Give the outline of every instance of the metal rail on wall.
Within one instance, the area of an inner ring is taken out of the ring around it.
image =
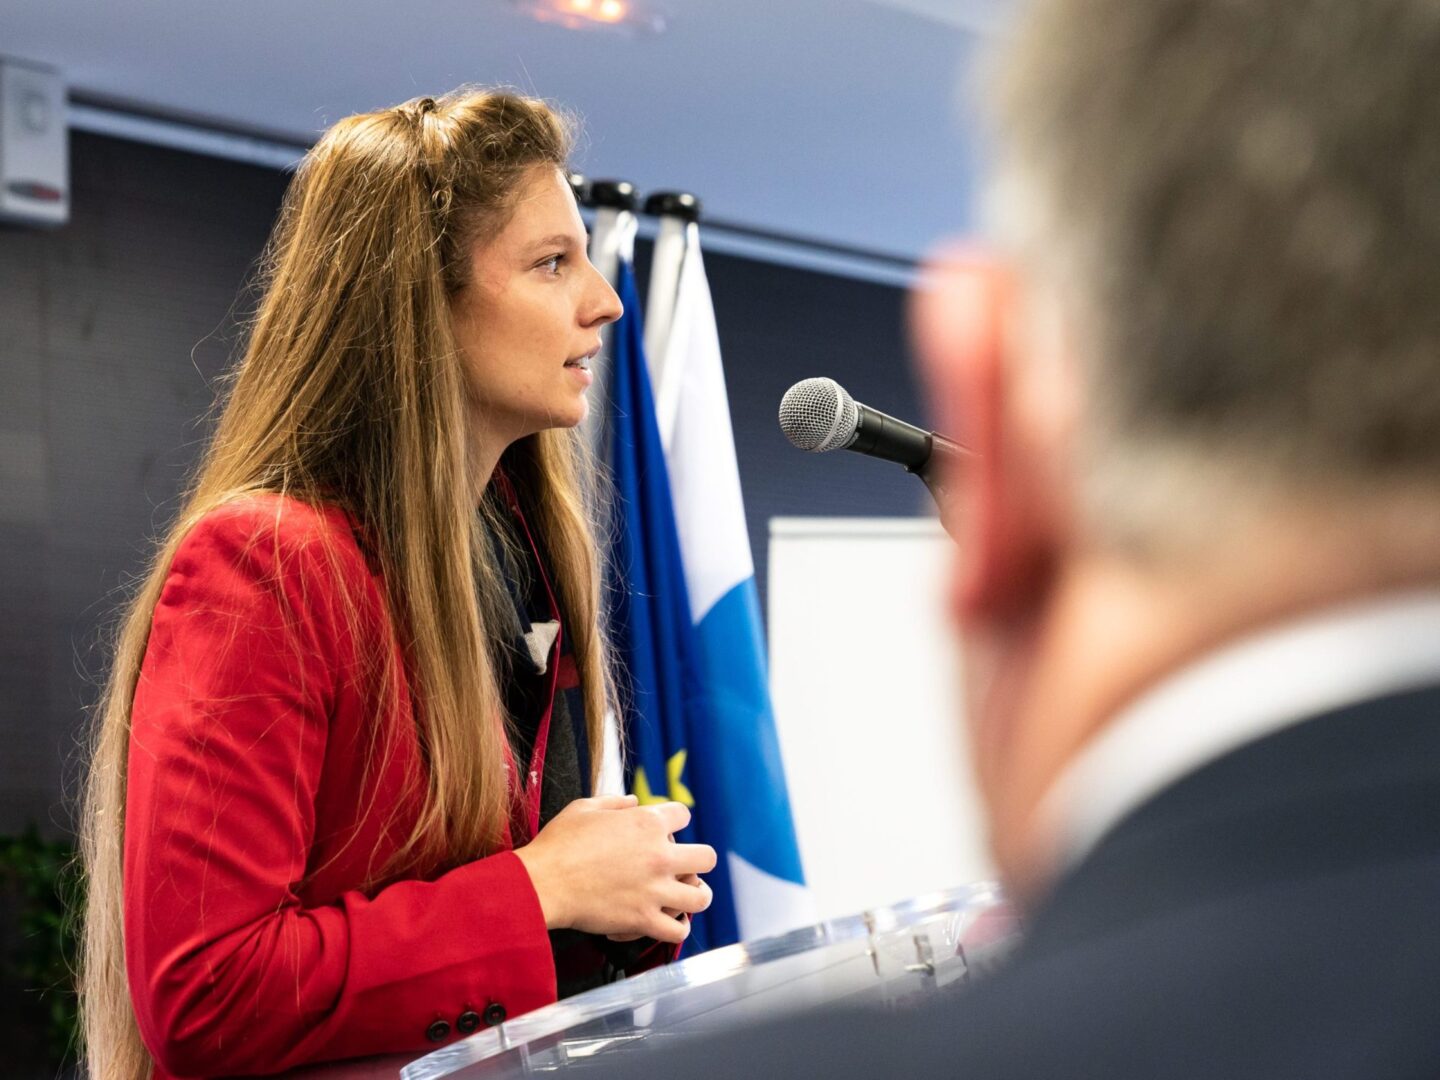
[[[160,111],[71,89],[68,111],[69,126],[75,130],[279,170],[293,169],[306,152],[309,144],[290,136],[236,127],[210,118]],[[912,284],[918,271],[914,259],[705,217],[705,242],[707,252],[904,288]],[[662,192],[642,201],[631,185],[607,180],[609,188],[626,187],[635,196],[639,238],[653,240],[658,232],[660,215],[684,215],[687,209],[674,201],[680,193]],[[602,182],[589,184],[581,180],[576,192],[583,206],[593,213],[595,192]]]

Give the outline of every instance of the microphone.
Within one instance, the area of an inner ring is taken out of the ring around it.
[[[821,377],[802,380],[785,392],[780,405],[779,424],[790,443],[803,450],[820,453],[842,448],[901,464],[907,471],[919,475],[938,499],[942,495],[940,465],[956,458],[964,451],[959,445],[937,433],[930,432],[855,401],[848,392],[833,379]]]

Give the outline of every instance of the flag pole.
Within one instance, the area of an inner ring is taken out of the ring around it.
[[[633,263],[635,237],[638,227],[636,212],[639,206],[639,197],[634,185],[625,180],[599,179],[588,183],[586,204],[595,210],[589,245],[589,259],[612,286],[617,283],[619,265],[622,260]],[[613,342],[612,327],[608,326],[601,331],[602,350],[591,364],[593,380],[589,394],[591,406],[583,430],[592,452],[602,462],[608,459],[608,420],[611,409],[611,383],[610,360]]]
[[[589,244],[589,259],[612,286],[617,286],[621,261],[633,262],[634,240],[638,224],[635,212],[640,204],[634,185],[624,180],[583,180],[583,196],[572,175],[572,186],[581,205],[595,210]],[[610,424],[613,405],[611,360],[614,343],[613,326],[605,326],[601,333],[602,349],[592,362],[593,381],[589,392],[590,406],[582,431],[595,459],[603,465],[610,465]],[[618,719],[613,712],[607,712],[603,725],[602,767],[595,794],[621,794],[626,790],[625,765],[622,753]]]
[[[700,220],[701,201],[690,192],[665,191],[651,194],[645,201],[643,212],[660,218],[651,266],[650,281],[646,303],[645,348],[652,384],[658,400],[664,395],[665,365],[675,310],[678,301],[681,269],[694,230],[689,227]]]

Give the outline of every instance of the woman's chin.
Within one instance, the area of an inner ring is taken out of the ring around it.
[[[548,427],[555,429],[572,429],[582,424],[587,418],[589,411],[588,395],[581,394],[578,398],[570,402],[563,408],[558,408],[550,414]]]
[[[589,397],[587,393],[580,393],[566,427],[576,427],[583,423],[588,417],[590,408]]]

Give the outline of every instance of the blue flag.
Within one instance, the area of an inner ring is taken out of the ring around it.
[[[616,488],[617,546],[612,596],[614,631],[623,672],[628,676],[630,786],[643,803],[672,800],[686,804],[692,811],[692,823],[676,840],[711,843],[721,855],[715,872],[706,876],[715,896],[710,910],[693,920],[689,947],[701,951],[738,940],[738,930],[725,857],[725,834],[718,807],[707,805],[704,791],[690,791],[688,761],[693,731],[703,724],[703,696],[695,678],[696,645],[669,482],[643,350],[639,307],[632,266],[622,261],[616,285],[626,313],[613,330],[611,359],[612,463]]]

